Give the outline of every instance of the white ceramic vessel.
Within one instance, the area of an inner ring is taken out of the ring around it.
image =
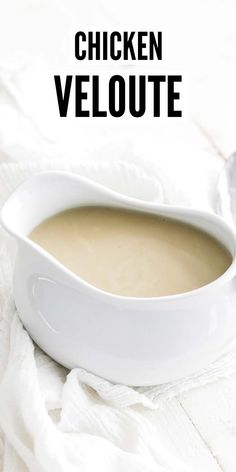
[[[60,363],[70,368],[80,366],[96,374],[112,381],[132,385],[148,385],[170,381],[188,375],[214,360],[229,339],[236,335],[236,263],[235,259],[236,241],[235,233],[220,217],[200,211],[154,204],[123,196],[89,180],[70,173],[53,171],[40,174],[28,180],[13,193],[2,208],[1,219],[4,228],[17,240],[18,248],[14,276],[14,293],[15,301],[21,320],[32,337],[41,348]],[[53,257],[27,238],[32,229],[46,218],[58,212],[81,205],[104,205],[143,211],[171,217],[194,225],[208,232],[224,244],[232,254],[233,262],[227,271],[215,281],[203,287],[190,292],[171,296],[147,298],[122,297],[105,292],[87,283],[67,269]]]

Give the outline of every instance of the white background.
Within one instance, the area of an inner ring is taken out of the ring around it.
[[[100,158],[104,151],[110,153],[110,158],[135,159],[140,152],[145,159],[157,162],[178,180],[185,173],[185,192],[191,192],[188,182],[196,186],[205,184],[213,193],[223,162],[236,148],[236,2],[232,0],[177,1],[173,0],[140,2],[123,0],[118,2],[65,0],[6,0],[1,2],[0,25],[0,154],[2,162],[47,158],[66,159],[82,157],[86,160]],[[108,30],[161,30],[163,34],[163,68],[183,75],[183,93],[187,108],[186,116],[182,121],[132,121],[127,125],[123,120],[112,122],[108,120],[93,124],[79,122],[75,119],[63,121],[57,117],[57,111],[49,78],[56,72],[78,70],[73,53],[73,35],[78,29]],[[234,472],[236,468],[236,375],[190,392],[168,402],[164,411],[148,413],[155,416],[153,423],[156,435],[164,442],[170,452],[198,467],[200,472]],[[195,183],[190,179],[196,174]]]

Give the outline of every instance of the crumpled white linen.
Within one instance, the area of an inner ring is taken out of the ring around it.
[[[234,340],[217,361],[200,372],[179,381],[158,386],[134,388],[112,384],[80,368],[74,369],[70,372],[56,363],[34,345],[29,336],[22,326],[14,306],[11,281],[15,250],[14,242],[1,230],[0,249],[0,357],[0,427],[5,444],[2,468],[3,472],[18,471],[30,471],[51,472],[52,470],[63,471],[136,471],[184,472],[185,466],[165,450],[162,444],[156,443],[153,424],[146,412],[151,409],[158,409],[169,399],[187,390],[215,380],[236,371],[236,348]],[[123,193],[149,200],[170,203],[173,192],[173,182],[160,175],[160,179],[145,170],[143,166],[128,162],[104,160],[96,163],[60,162],[50,161],[14,164],[1,164],[0,169],[0,205],[16,186],[29,176],[46,169],[66,169],[89,177]],[[176,192],[175,203],[181,203],[181,196]],[[167,193],[170,186],[172,193]],[[191,471],[189,464],[186,470]]]

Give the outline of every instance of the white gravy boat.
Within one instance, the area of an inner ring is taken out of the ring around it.
[[[236,263],[235,259],[236,245],[236,237],[234,231],[220,217],[197,210],[180,208],[142,201],[121,195],[89,180],[70,173],[49,171],[33,177],[17,188],[4,205],[1,214],[1,220],[4,227],[17,241],[18,247],[14,275],[14,292],[15,302],[22,322],[32,337],[41,348],[60,363],[70,368],[79,366],[109,380],[130,385],[148,385],[170,381],[183,377],[201,368],[215,359],[229,339],[236,335]],[[81,205],[100,205],[132,209],[162,215],[195,225],[211,234],[227,247],[233,258],[232,264],[222,276],[204,287],[182,294],[161,297],[145,298],[122,297],[100,290],[78,277],[27,237],[36,225],[57,212]]]

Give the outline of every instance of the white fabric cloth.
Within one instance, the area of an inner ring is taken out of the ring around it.
[[[29,336],[22,326],[15,310],[12,294],[12,271],[15,249],[14,243],[1,229],[0,264],[0,368],[0,427],[5,445],[4,450],[2,468],[3,472],[17,471],[22,472],[81,471],[128,471],[184,472],[186,466],[180,463],[165,450],[161,444],[156,443],[153,423],[147,412],[160,407],[172,397],[184,391],[215,380],[236,371],[236,346],[234,340],[216,362],[190,377],[177,382],[152,387],[134,388],[113,384],[79,368],[69,372],[57,364],[33,344]],[[0,165],[0,203],[2,203],[16,186],[29,176],[45,169],[67,169],[90,177],[121,192],[144,199],[160,201],[171,203],[174,196],[174,181],[155,176],[133,162],[113,162],[105,160],[93,164],[47,162],[36,163],[4,164]],[[176,190],[175,201],[181,205],[181,197]]]

